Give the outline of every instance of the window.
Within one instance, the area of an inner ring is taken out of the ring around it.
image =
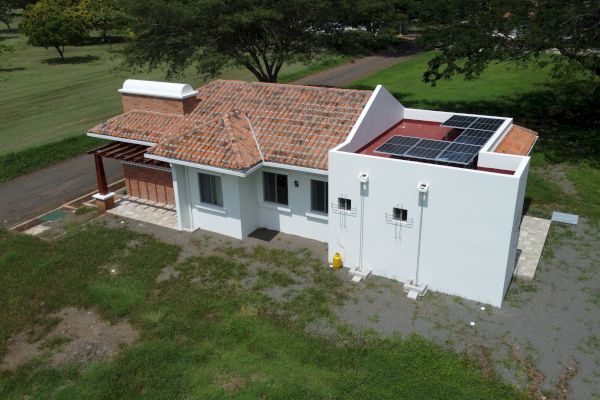
[[[397,207],[393,208],[393,218],[394,220],[403,221],[407,221],[407,211],[406,209],[396,208]]]
[[[311,209],[318,212],[327,213],[328,211],[328,183],[323,181],[315,180],[311,180]]]
[[[349,199],[340,197],[339,199],[338,197],[338,207],[340,210],[344,210],[351,211],[351,200]]]
[[[284,205],[288,205],[288,184],[287,175],[279,174],[268,172],[263,172],[263,196],[265,202],[271,202]]]
[[[200,173],[199,175],[200,197],[201,202],[221,207],[223,206],[221,179],[219,176],[212,175]]]

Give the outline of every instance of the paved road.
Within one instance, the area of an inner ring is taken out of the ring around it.
[[[21,176],[4,183],[0,184],[0,226],[10,227],[30,219],[58,207],[67,202],[97,189],[94,163],[92,155],[82,155],[74,158],[32,173],[27,175]],[[122,167],[119,161],[104,159],[104,164],[108,182],[113,182],[122,178]]]
[[[97,188],[94,165],[92,157],[88,155],[83,155],[20,177],[7,182],[0,184],[0,226],[10,227],[35,217],[56,208]],[[359,59],[306,77],[295,82],[296,84],[330,86],[342,86],[350,83],[355,80],[410,57],[405,55],[397,56],[372,56]],[[122,178],[122,170],[120,161],[104,159],[107,181],[112,182]]]
[[[362,58],[303,78],[294,82],[295,84],[325,86],[342,86],[347,85],[358,79],[371,74],[387,67],[411,57],[410,55],[403,55],[399,56],[371,56]]]

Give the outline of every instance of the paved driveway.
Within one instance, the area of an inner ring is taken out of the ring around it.
[[[93,156],[85,154],[26,175],[18,177],[7,182],[0,184],[0,226],[10,227],[58,207],[67,202],[97,189]],[[113,182],[122,178],[123,173],[120,161],[104,159],[104,164],[108,182]]]

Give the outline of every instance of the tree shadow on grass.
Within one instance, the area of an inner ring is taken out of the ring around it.
[[[26,69],[23,67],[14,67],[4,68],[0,67],[0,73],[7,72],[9,72],[22,71]]]
[[[11,34],[18,35],[19,33],[19,29],[14,27],[10,29],[6,28],[0,29],[0,34]]]
[[[67,57],[63,60],[58,57],[50,58],[42,60],[42,64],[43,63],[50,65],[78,64],[84,64],[99,60],[100,58],[94,55],[88,55],[84,56]]]

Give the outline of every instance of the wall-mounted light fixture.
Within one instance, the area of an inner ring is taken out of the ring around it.
[[[299,183],[296,179],[294,182],[294,185],[296,188],[299,187]]]

